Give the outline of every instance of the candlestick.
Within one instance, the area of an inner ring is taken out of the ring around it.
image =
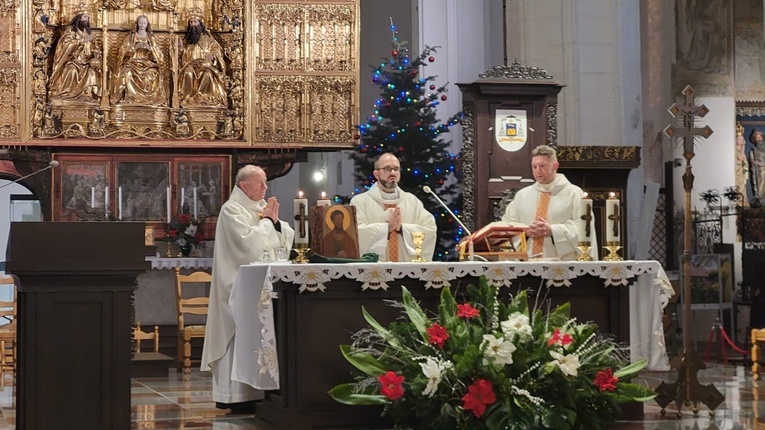
[[[123,215],[122,208],[122,190],[121,186],[119,187],[118,188],[118,220],[122,220]]]
[[[295,244],[308,244],[308,218],[307,214],[308,200],[304,198],[303,192],[299,190],[298,198],[294,200],[295,238],[294,240]]]
[[[606,215],[608,222],[606,222],[607,227],[606,230],[606,243],[610,244],[614,243],[618,244],[621,242],[620,231],[620,202],[618,198],[616,198],[616,193],[610,191],[609,197],[606,201]]]
[[[580,244],[583,242],[589,244],[592,240],[591,224],[592,216],[592,207],[593,201],[585,191],[580,202],[580,210],[581,214],[579,219],[577,221],[577,229]]]
[[[91,208],[94,208],[95,206],[95,187],[91,187]]]
[[[171,186],[170,188],[168,185],[166,194],[167,198],[166,197],[167,203],[167,222],[170,223],[171,221]]]
[[[193,190],[193,209],[194,219],[198,219],[198,215],[197,196],[197,187],[194,187]]]
[[[109,187],[105,185],[104,192],[104,198],[105,214],[108,219],[109,211]]]
[[[321,198],[317,200],[317,206],[331,206],[331,202],[328,198],[327,200],[327,196],[326,192],[322,191],[321,194]]]
[[[183,209],[185,202],[185,187],[183,187],[181,188],[181,192],[180,205],[179,212],[183,213]]]

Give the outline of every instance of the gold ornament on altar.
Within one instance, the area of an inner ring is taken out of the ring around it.
[[[590,254],[591,250],[591,243],[587,242],[581,241],[578,246],[579,254],[577,261],[592,261],[592,258]]]
[[[608,242],[606,246],[602,246],[607,252],[606,256],[602,259],[605,261],[623,261],[622,257],[618,253],[622,248],[619,242]]]
[[[422,257],[422,246],[424,242],[425,236],[425,232],[412,232],[412,239],[415,246],[416,257],[411,262],[422,263],[427,261]]]
[[[297,255],[292,261],[298,264],[305,264],[310,262],[306,257],[306,253],[311,249],[305,244],[295,244],[295,248],[292,248],[296,251]]]

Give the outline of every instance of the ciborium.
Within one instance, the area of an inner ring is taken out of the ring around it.
[[[425,236],[425,232],[412,232],[412,240],[415,246],[416,257],[411,261],[418,263],[426,262],[426,260],[422,258],[422,245],[424,242]]]

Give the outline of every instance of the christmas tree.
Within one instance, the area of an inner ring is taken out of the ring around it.
[[[457,163],[456,156],[448,151],[451,142],[444,139],[444,135],[460,122],[461,112],[442,122],[436,116],[437,105],[447,99],[445,84],[439,87],[434,82],[436,76],[420,77],[420,68],[435,60],[436,47],[426,46],[417,57],[411,56],[405,44],[398,41],[395,26],[391,25],[393,36],[393,49],[390,56],[373,69],[372,80],[380,89],[380,97],[375,101],[374,114],[367,118],[367,123],[358,126],[359,143],[350,155],[355,164],[355,179],[360,186],[356,188],[355,193],[365,192],[374,182],[373,167],[375,159],[383,153],[391,153],[399,158],[402,168],[400,181],[403,189],[416,195],[436,218],[439,238],[434,257],[435,261],[453,258],[455,245],[463,233],[461,227],[433,197],[421,189],[427,184],[456,214],[461,207],[459,187],[454,173]]]

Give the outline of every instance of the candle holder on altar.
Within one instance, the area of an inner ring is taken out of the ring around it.
[[[591,252],[591,242],[579,242],[577,247],[580,253],[576,261],[592,261]]]
[[[296,247],[293,249],[296,251],[297,255],[292,261],[297,264],[305,264],[310,262],[306,257],[306,254],[310,249],[307,244],[296,244]]]
[[[422,263],[427,261],[422,257],[422,245],[424,242],[425,236],[425,232],[412,232],[412,239],[415,246],[416,257],[411,261],[417,263]]]
[[[621,261],[623,260],[618,253],[621,248],[622,248],[619,242],[608,242],[606,246],[602,246],[609,253],[602,259],[605,261]]]

